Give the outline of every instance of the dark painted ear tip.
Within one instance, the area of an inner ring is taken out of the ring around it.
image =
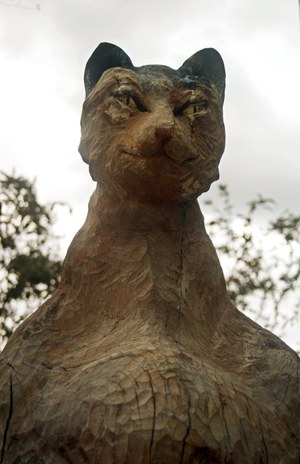
[[[211,59],[218,63],[219,66],[223,68],[225,75],[225,66],[221,55],[216,49],[212,48],[204,48],[204,49],[199,52],[201,52]]]
[[[205,53],[210,55],[213,56],[217,57],[223,61],[221,55],[215,48],[209,47],[207,48],[205,48],[197,52],[196,51],[196,55],[198,53],[204,54]]]
[[[126,53],[119,47],[113,44],[106,42],[101,42],[98,46],[94,51],[88,60],[85,68],[84,77],[85,90],[87,95],[91,92],[100,78],[104,71],[113,67],[122,67],[132,69],[133,65],[130,59]]]
[[[116,50],[120,51],[124,53],[122,49],[115,45],[111,43],[105,42],[101,42],[96,48],[91,55],[87,62],[86,67],[88,67],[96,58],[101,57],[107,56],[113,54]]]

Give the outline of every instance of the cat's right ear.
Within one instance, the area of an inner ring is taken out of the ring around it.
[[[85,69],[84,76],[84,81],[86,96],[88,96],[93,89],[104,72],[108,69],[115,67],[121,67],[129,69],[133,69],[134,67],[129,57],[122,49],[115,45],[110,43],[103,42],[97,47],[87,62]]]
[[[221,56],[214,48],[206,48],[199,51],[189,58],[183,64],[178,70],[182,77],[190,77],[210,82],[215,85],[220,95],[222,102],[224,101],[225,83],[225,78],[226,76],[224,64]]]

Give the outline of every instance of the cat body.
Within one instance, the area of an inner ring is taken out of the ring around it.
[[[52,297],[17,329],[3,352],[0,363],[2,455],[2,463],[72,463],[135,464],[160,463],[299,464],[299,357],[274,335],[263,329],[237,310],[229,300],[222,271],[214,248],[207,234],[197,199],[218,177],[218,165],[224,149],[225,135],[222,113],[225,74],[223,63],[218,53],[210,49],[199,52],[188,60],[176,71],[164,66],[144,66],[136,69],[123,51],[109,44],[100,44],[88,62],[85,74],[87,97],[83,107],[80,152],[98,186],[90,201],[87,220],[71,244],[65,260],[60,286]]]

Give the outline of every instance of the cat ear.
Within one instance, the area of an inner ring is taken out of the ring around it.
[[[183,64],[178,70],[178,71],[182,77],[188,77],[186,76],[202,79],[205,81],[209,81],[215,85],[221,97],[223,103],[224,100],[225,86],[225,69],[223,61],[221,56],[215,49],[211,48],[207,48],[199,51],[186,60]]]
[[[84,81],[86,93],[86,96],[91,92],[102,75],[105,70],[115,67],[121,67],[131,69],[133,69],[133,65],[130,59],[126,53],[120,48],[113,44],[103,42],[95,50],[87,62],[85,69],[84,76]]]

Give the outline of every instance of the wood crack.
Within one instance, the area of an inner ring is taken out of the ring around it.
[[[186,212],[186,207],[185,203],[182,207],[182,226],[180,242],[180,255],[178,268],[177,273],[176,284],[180,294],[178,312],[178,319],[180,319],[182,311],[183,304],[184,302],[183,281],[184,249],[184,243],[185,239],[184,234],[186,218],[187,210]]]
[[[228,442],[228,446],[230,450],[231,448],[231,443],[230,434],[227,422],[225,415],[225,411],[224,411],[226,404],[227,406],[226,400],[224,400],[223,395],[219,391],[220,402],[222,417],[226,432]]]
[[[180,459],[180,464],[183,464],[183,462],[185,451],[186,445],[186,441],[191,429],[191,402],[189,397],[188,404],[187,414],[188,416],[188,421],[187,430],[185,435],[183,439],[183,443],[182,448]]]
[[[151,434],[150,445],[149,447],[150,461],[151,462],[152,449],[154,440],[155,427],[156,423],[156,402],[154,389],[151,376],[148,370],[146,371],[149,379],[150,387],[152,392],[153,410],[153,417]]]
[[[269,458],[268,451],[266,444],[264,434],[262,429],[262,438],[265,451],[266,459],[266,464],[270,463],[269,462]]]
[[[13,411],[13,397],[12,378],[12,374],[10,374],[10,390],[9,407],[8,416],[6,422],[3,438],[1,453],[1,458],[0,463],[2,464],[4,461],[4,455],[6,444],[8,432],[12,415]]]
[[[139,398],[138,391],[138,383],[136,379],[132,374],[131,377],[132,377],[134,382],[134,386],[132,387],[134,387],[135,397],[137,405],[139,416],[140,417],[141,417],[140,410]]]

